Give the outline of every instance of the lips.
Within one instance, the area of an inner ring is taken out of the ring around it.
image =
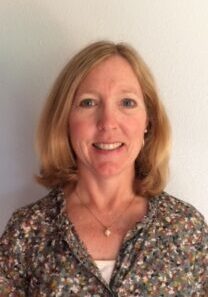
[[[115,142],[113,143],[94,143],[93,146],[97,149],[106,151],[110,151],[115,150],[119,148],[124,145],[123,143],[119,142]]]

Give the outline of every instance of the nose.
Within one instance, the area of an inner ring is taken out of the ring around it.
[[[98,130],[112,130],[117,129],[117,116],[115,111],[112,107],[108,106],[104,106],[98,111],[97,118],[97,126]]]

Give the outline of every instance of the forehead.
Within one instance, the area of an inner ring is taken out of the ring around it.
[[[88,89],[108,86],[121,87],[124,89],[135,89],[140,91],[140,85],[137,77],[131,66],[128,61],[124,58],[118,55],[114,55],[101,62],[97,65],[91,70],[89,72],[80,84],[78,88],[78,92],[83,90],[87,88]]]

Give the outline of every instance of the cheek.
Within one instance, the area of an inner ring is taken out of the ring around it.
[[[139,139],[141,138],[143,139],[144,132],[146,125],[146,117],[144,114],[144,116],[137,118],[133,118],[128,120],[127,123],[126,128],[128,129],[129,133],[132,137],[135,137],[135,140],[139,138]]]
[[[79,156],[80,146],[81,142],[83,138],[84,128],[82,122],[78,121],[75,119],[70,119],[69,124],[69,136],[71,145],[74,152],[77,158]]]
[[[69,132],[70,138],[72,145],[74,148],[75,150],[76,143],[80,141],[80,138],[84,137],[82,136],[83,132],[83,126],[80,122],[75,120],[71,120],[69,123]]]
[[[90,125],[89,121],[84,120],[83,118],[81,119],[78,117],[74,116],[70,119],[69,124],[69,132],[72,143],[77,142],[79,142],[90,136],[92,128],[91,129],[92,125]]]

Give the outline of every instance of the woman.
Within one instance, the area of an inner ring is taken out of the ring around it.
[[[166,183],[170,136],[170,131],[167,116],[158,97],[154,81],[149,69],[138,54],[128,45],[103,41],[91,44],[80,52],[67,64],[54,85],[43,112],[38,131],[37,141],[41,165],[41,172],[37,179],[43,185],[52,189],[48,195],[34,204],[24,207],[13,214],[1,239],[0,254],[0,296],[172,296],[176,297],[207,296],[208,288],[208,228],[201,214],[192,206],[163,192]]]

